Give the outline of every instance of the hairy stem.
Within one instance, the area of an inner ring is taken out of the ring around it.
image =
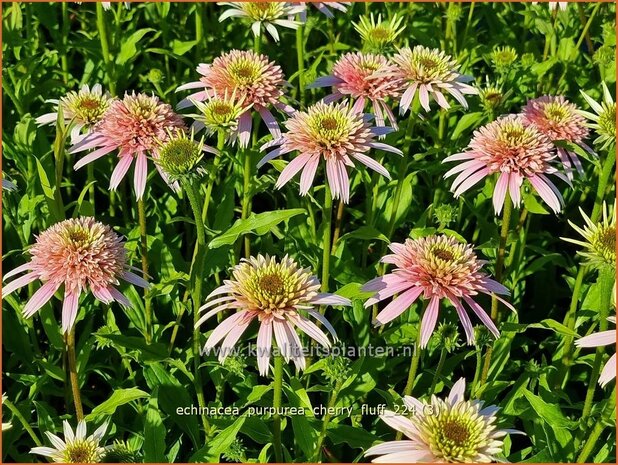
[[[111,94],[115,96],[116,94],[116,81],[114,75],[114,66],[110,52],[109,39],[107,31],[107,27],[105,18],[105,14],[101,2],[96,2],[96,22],[101,48],[102,56],[106,69],[108,86]]]
[[[194,183],[184,180],[182,185],[190,204],[194,218],[196,227],[197,240],[195,248],[194,261],[191,266],[190,276],[192,287],[193,313],[194,317],[193,340],[193,351],[194,383],[198,400],[198,405],[202,408],[201,411],[204,412],[206,406],[200,369],[200,332],[197,323],[199,319],[199,310],[201,303],[204,260],[206,252],[206,244],[205,227],[202,219],[199,187]],[[201,416],[203,425],[207,436],[210,431],[210,426],[206,417],[203,413]]]
[[[279,352],[274,357],[274,374],[273,397],[273,407],[275,411],[273,418],[273,446],[275,453],[276,463],[283,463],[283,456],[281,440],[281,416],[279,412],[282,402],[283,378],[283,357]]]
[[[140,248],[142,263],[142,270],[144,277],[147,277],[149,268],[148,255],[147,226],[144,200],[140,199],[138,202],[138,218],[140,233]],[[145,325],[145,339],[148,344],[152,341],[152,319],[151,300],[148,294],[148,290],[144,288]]]
[[[12,413],[15,418],[20,422],[24,429],[30,436],[35,444],[35,445],[40,447],[42,444],[41,442],[34,432],[32,428],[25,418],[19,410],[7,397],[2,400],[2,405],[7,407]]]
[[[313,461],[317,463],[321,460],[322,448],[326,435],[329,424],[333,416],[328,412],[332,411],[335,406],[343,381],[341,378],[338,378],[327,405],[327,412],[324,416],[322,420],[322,427],[316,443],[316,446]]]
[[[505,253],[513,205],[510,198],[507,194],[504,202],[501,228],[494,275],[496,281],[502,284],[503,276],[505,257]],[[491,362],[491,358],[493,350],[493,344],[487,347],[483,369],[480,380],[480,386],[484,385],[487,379],[488,374]],[[492,294],[491,317],[494,322],[499,322],[499,302],[495,295]]]
[[[594,449],[601,434],[608,424],[613,423],[616,417],[616,390],[613,389],[609,400],[603,411],[602,418],[596,422],[594,427],[589,436],[577,459],[577,463],[587,463],[587,459]]]
[[[81,422],[84,418],[82,403],[78,380],[76,359],[75,338],[75,326],[69,330],[67,337],[67,351],[70,381],[77,420]]]
[[[331,252],[331,237],[332,203],[332,195],[328,183],[325,183],[324,190],[324,202],[322,212],[323,233],[322,248],[323,246],[322,269],[322,275],[321,288],[322,292],[327,292],[329,287],[330,262]]]
[[[414,350],[408,374],[406,385],[404,389],[403,396],[411,396],[412,392],[416,375],[418,368],[421,352],[418,343],[414,343]],[[396,436],[396,441],[401,440],[403,433],[398,432]]]

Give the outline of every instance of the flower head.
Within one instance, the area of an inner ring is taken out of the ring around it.
[[[208,303],[199,310],[211,309],[196,323],[197,327],[214,315],[226,309],[234,309],[238,311],[219,324],[207,340],[204,350],[208,351],[223,340],[218,361],[223,362],[252,321],[257,319],[260,326],[257,339],[257,352],[259,372],[265,376],[268,372],[273,332],[279,351],[288,362],[291,358],[299,370],[305,369],[305,361],[300,340],[296,332],[295,327],[304,332],[323,346],[330,347],[330,342],[322,330],[303,315],[309,315],[321,322],[336,340],[336,334],[332,326],[313,306],[318,305],[351,305],[349,300],[333,294],[319,293],[320,283],[308,269],[300,268],[296,262],[286,255],[280,262],[274,257],[258,255],[242,261],[232,269],[232,277],[207,297]]]
[[[579,347],[587,347],[616,346],[616,329],[611,330],[601,331],[579,339],[574,343]],[[606,363],[602,370],[598,380],[598,383],[604,388],[611,380],[616,378],[616,354],[614,353]],[[606,318],[615,325],[616,323],[616,316]]]
[[[200,64],[196,69],[201,75],[200,81],[192,82],[179,87],[176,91],[188,89],[203,88],[181,101],[178,107],[183,108],[189,107],[196,101],[203,101],[209,99],[213,95],[243,98],[242,104],[248,109],[242,113],[238,122],[238,137],[242,148],[248,147],[252,126],[251,109],[257,110],[273,137],[277,138],[281,135],[278,123],[268,108],[272,106],[287,113],[291,113],[295,110],[281,102],[286,84],[280,67],[268,61],[268,57],[249,51],[232,50],[216,58],[212,64]]]
[[[96,126],[91,134],[70,149],[70,153],[75,153],[95,148],[95,150],[78,161],[75,165],[75,170],[117,149],[119,161],[111,176],[110,183],[110,189],[116,189],[135,159],[134,185],[137,198],[141,199],[145,190],[147,175],[147,159],[148,155],[156,156],[156,151],[161,141],[167,140],[170,130],[186,128],[181,116],[175,113],[170,105],[161,102],[158,97],[144,94],[127,93],[123,100],[117,100],[113,102],[103,118]]]
[[[588,126],[595,130],[598,136],[593,143],[599,145],[601,150],[605,150],[616,143],[616,104],[613,99],[606,84],[602,82],[603,90],[603,101],[599,104],[587,94],[581,90],[582,95],[595,113],[592,113],[580,110],[580,114],[593,122]]]
[[[386,99],[399,96],[401,92],[402,82],[393,76],[396,70],[394,66],[388,62],[387,58],[381,55],[358,53],[346,53],[334,64],[331,75],[319,78],[309,87],[320,87],[333,86],[333,92],[323,100],[328,103],[341,99],[345,96],[356,100],[353,109],[362,113],[367,102],[371,103],[377,126],[385,126],[385,119],[389,120],[393,128],[397,130],[396,119],[390,108],[386,103]]]
[[[508,46],[502,47],[497,47],[490,53],[491,62],[498,72],[505,72],[510,70],[512,66],[516,61],[518,57],[516,50],[512,47]]]
[[[193,132],[189,133],[183,130],[170,131],[169,135],[165,140],[161,142],[154,159],[156,165],[165,181],[175,188],[179,187],[178,183],[184,179],[196,178],[202,176],[205,172],[201,165],[203,157],[205,151],[216,154],[217,150],[205,145],[203,139],[195,141]]]
[[[478,94],[477,90],[468,84],[473,78],[459,73],[457,63],[452,57],[437,49],[430,49],[423,46],[416,46],[412,49],[406,47],[399,50],[392,59],[398,68],[396,76],[404,81],[406,89],[401,98],[400,105],[400,114],[405,114],[410,106],[417,92],[421,106],[428,112],[430,111],[429,100],[430,95],[434,98],[440,107],[447,109],[451,107],[444,96],[443,92],[449,92],[464,108],[468,107],[464,94]]]
[[[192,102],[200,113],[191,115],[197,122],[193,125],[197,128],[204,127],[208,135],[221,131],[227,135],[228,140],[234,143],[238,136],[238,129],[240,117],[249,110],[249,106],[245,104],[245,100],[243,96],[237,97],[235,91],[231,94],[227,94],[219,95],[215,93],[206,97],[205,101],[199,101],[193,100]]]
[[[42,115],[36,119],[37,125],[55,124],[58,117],[58,108],[61,107],[64,121],[65,124],[73,123],[71,134],[71,143],[77,143],[89,134],[93,128],[103,117],[114,100],[108,93],[103,93],[102,88],[100,84],[96,84],[90,89],[89,85],[84,85],[78,92],[72,91],[58,100],[48,100],[55,105],[56,111]]]
[[[458,174],[451,188],[456,198],[488,175],[499,174],[493,196],[493,203],[496,214],[501,212],[508,191],[513,203],[518,207],[521,202],[521,186],[526,179],[554,212],[558,213],[561,209],[563,201],[560,192],[547,175],[552,174],[567,181],[566,177],[551,165],[556,156],[552,142],[534,126],[526,125],[520,115],[508,115],[476,130],[467,151],[446,157],[443,162],[464,161],[447,172],[445,178]]]
[[[480,89],[479,90],[479,97],[482,105],[486,111],[493,113],[503,106],[507,99],[512,93],[511,89],[504,91],[501,86],[491,83],[487,80],[486,86]]]
[[[31,449],[30,453],[35,454],[42,455],[49,458],[56,463],[95,463],[100,462],[109,447],[99,445],[107,429],[106,423],[101,426],[91,436],[86,436],[87,432],[86,424],[83,420],[79,422],[74,433],[66,419],[63,423],[64,429],[64,440],[57,436],[49,432],[45,433],[51,443],[55,447],[36,447]]]
[[[558,9],[565,12],[568,6],[569,2],[554,2],[550,1],[548,2],[530,2],[534,5],[536,5],[540,3],[543,4],[547,3],[550,11],[555,11]]]
[[[397,37],[404,31],[406,26],[401,24],[403,20],[403,16],[393,15],[389,20],[383,20],[381,14],[378,14],[377,21],[372,12],[369,17],[365,16],[360,17],[359,23],[353,23],[356,30],[360,35],[366,49],[373,51],[381,51],[389,46],[393,45]]]
[[[34,294],[23,309],[24,317],[32,317],[64,285],[64,300],[62,312],[62,328],[65,333],[73,326],[77,315],[79,299],[82,292],[91,291],[96,298],[106,303],[116,301],[126,306],[131,306],[129,300],[115,288],[121,279],[142,287],[148,287],[146,281],[130,271],[122,238],[109,227],[89,217],[82,217],[59,222],[41,233],[30,250],[31,261],[4,275],[4,279],[8,279],[18,274],[28,271],[28,273],[8,283],[3,289],[4,296],[38,279],[44,283]]]
[[[595,224],[584,212],[580,207],[580,212],[586,224],[583,229],[569,220],[569,224],[580,234],[584,237],[585,241],[568,238],[563,238],[564,240],[584,247],[584,250],[577,252],[586,259],[586,263],[597,268],[608,266],[612,268],[616,267],[616,205],[609,208],[609,214],[607,206],[604,201],[602,212],[602,221]]]
[[[328,104],[319,101],[305,112],[299,111],[284,123],[288,131],[279,138],[262,146],[262,151],[275,146],[279,146],[270,152],[258,163],[258,167],[281,155],[296,151],[300,153],[282,171],[275,187],[279,189],[301,170],[300,189],[301,195],[306,195],[312,183],[321,159],[326,162],[326,174],[333,198],[341,198],[346,204],[349,200],[349,180],[347,167],[354,167],[354,159],[390,179],[388,171],[381,165],[366,154],[373,148],[388,151],[402,155],[402,152],[389,145],[375,141],[376,136],[386,134],[393,129],[382,127],[371,127],[368,121],[368,116],[357,112],[346,102]]]
[[[224,6],[229,6],[230,8],[222,13],[219,18],[219,22],[232,17],[238,17],[245,18],[251,21],[251,29],[256,37],[260,37],[262,25],[266,29],[276,43],[279,41],[279,36],[276,26],[287,27],[285,28],[296,29],[300,26],[299,22],[287,18],[305,10],[305,6],[295,6],[285,2],[221,2],[217,5]]]
[[[420,332],[420,348],[426,347],[437,321],[440,300],[446,299],[454,306],[464,328],[468,343],[472,344],[474,340],[473,327],[463,303],[464,301],[495,336],[499,338],[499,331],[485,311],[473,298],[480,293],[494,296],[514,310],[510,305],[495,294],[509,295],[509,290],[483,272],[482,267],[486,262],[478,259],[471,245],[461,243],[451,236],[435,235],[412,240],[408,238],[405,243],[392,243],[389,247],[393,253],[382,258],[383,263],[393,264],[395,268],[393,272],[374,279],[365,284],[362,290],[377,293],[365,302],[366,308],[393,296],[399,294],[378,314],[374,324],[381,325],[388,323],[403,313],[420,297],[430,301],[422,318]]]
[[[499,430],[496,424],[497,420],[496,414],[500,408],[493,406],[484,407],[483,400],[464,400],[465,380],[461,377],[454,385],[447,399],[443,400],[432,395],[430,402],[422,401],[410,396],[404,397],[405,408],[412,413],[410,418],[387,410],[380,418],[387,424],[406,436],[409,440],[382,443],[367,450],[364,455],[371,456],[380,455],[372,462],[389,463],[425,463],[429,462],[484,463],[499,461],[497,457],[503,450],[503,437],[509,433],[520,433],[514,430]]]
[[[583,141],[588,135],[588,130],[585,119],[579,114],[576,106],[561,96],[546,96],[528,101],[522,112],[522,117],[525,123],[534,126],[552,141],[565,141],[578,145],[594,156],[594,152]],[[583,169],[577,156],[573,151],[557,146],[557,153],[564,166],[568,176],[572,177],[571,170],[573,164],[579,172],[583,175]]]

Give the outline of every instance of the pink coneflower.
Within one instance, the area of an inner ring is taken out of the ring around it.
[[[262,151],[275,146],[280,146],[267,154],[258,164],[258,168],[278,156],[295,151],[300,153],[282,171],[275,187],[279,189],[301,170],[300,187],[300,195],[306,195],[313,181],[321,159],[325,159],[327,179],[334,199],[341,198],[345,203],[349,203],[349,179],[347,167],[354,167],[354,159],[390,179],[388,171],[380,164],[366,154],[373,148],[383,150],[402,155],[401,151],[389,145],[375,141],[375,137],[391,132],[393,128],[381,127],[372,127],[369,123],[370,116],[361,114],[353,110],[347,102],[327,104],[319,101],[305,112],[298,111],[284,123],[288,131],[279,138],[262,146]]]
[[[333,87],[333,93],[324,98],[324,102],[329,103],[340,99],[346,96],[356,100],[352,110],[362,113],[368,100],[371,103],[377,126],[385,126],[385,119],[389,120],[392,127],[397,130],[396,119],[385,100],[392,97],[398,97],[401,93],[402,81],[392,76],[397,69],[388,62],[387,58],[381,55],[357,53],[346,53],[334,64],[331,75],[319,78],[308,87]]]
[[[62,107],[62,113],[65,126],[73,122],[71,133],[71,143],[77,143],[89,134],[93,128],[103,117],[114,98],[107,93],[103,93],[102,88],[100,84],[96,84],[90,89],[89,85],[84,85],[78,92],[72,91],[58,100],[52,99],[47,101],[55,105],[55,111],[50,113],[45,114],[36,118],[36,122],[39,126],[44,125],[55,125],[58,117],[58,107]]]
[[[406,416],[388,410],[379,418],[392,428],[404,434],[409,440],[384,442],[365,451],[366,456],[379,456],[372,461],[376,463],[487,463],[500,461],[498,456],[503,450],[503,437],[510,433],[522,433],[511,429],[498,429],[496,413],[500,410],[495,406],[484,406],[484,402],[479,400],[465,400],[465,378],[460,378],[454,385],[445,401],[433,395],[428,403],[410,396],[404,396],[405,409],[412,415]]]
[[[589,131],[584,117],[580,115],[577,107],[562,96],[545,96],[528,101],[522,112],[522,117],[525,123],[533,125],[553,142],[564,141],[576,144],[594,156],[594,151],[582,141],[588,136]],[[572,180],[572,166],[574,165],[580,174],[583,174],[583,169],[580,161],[573,151],[557,146],[557,153],[565,169],[567,176]]]
[[[374,325],[383,325],[393,320],[409,308],[418,298],[429,299],[429,303],[422,318],[420,330],[420,347],[424,348],[428,342],[437,322],[440,299],[446,299],[454,306],[464,328],[468,343],[471,344],[475,341],[473,327],[463,302],[465,302],[495,337],[499,337],[499,331],[485,311],[474,299],[477,294],[482,293],[494,296],[514,311],[513,307],[495,294],[509,295],[508,289],[481,271],[486,262],[478,259],[471,245],[461,243],[451,236],[435,235],[412,240],[408,238],[405,243],[391,243],[389,247],[393,254],[384,256],[381,262],[396,265],[393,272],[371,280],[363,286],[363,291],[377,293],[365,302],[365,307],[369,307],[396,294],[400,294],[377,315]]]
[[[546,175],[552,174],[568,182],[567,178],[551,165],[556,157],[551,141],[535,127],[526,125],[520,115],[508,115],[476,130],[467,151],[450,156],[444,159],[443,163],[454,161],[465,161],[446,173],[445,178],[458,174],[451,188],[456,198],[487,176],[498,174],[497,180],[493,195],[493,203],[496,214],[501,212],[508,191],[511,199],[517,207],[521,202],[521,189],[523,182],[526,178],[539,195],[556,214],[561,210],[563,199],[557,188]]]
[[[34,294],[23,309],[23,315],[27,318],[35,314],[64,285],[64,299],[62,313],[62,327],[64,332],[69,331],[74,324],[77,314],[80,295],[90,290],[97,299],[105,303],[116,301],[125,306],[131,306],[129,301],[116,287],[121,279],[142,287],[148,287],[147,282],[130,271],[122,238],[109,227],[89,217],[61,221],[40,234],[30,250],[31,261],[16,268],[3,277],[7,279],[24,272],[29,272],[3,287],[3,297],[36,280],[40,280],[44,283]]]
[[[477,89],[465,83],[472,81],[472,77],[459,74],[457,63],[452,57],[437,49],[431,49],[421,46],[416,46],[412,49],[406,47],[402,48],[393,56],[392,60],[398,67],[395,77],[404,81],[406,89],[401,98],[400,105],[400,115],[405,114],[412,103],[417,91],[421,105],[428,113],[430,109],[429,101],[430,95],[443,109],[449,109],[450,105],[444,95],[444,91],[450,94],[465,108],[469,108],[463,94],[478,94]]]
[[[177,91],[188,89],[201,88],[205,89],[191,95],[179,103],[178,108],[185,108],[192,105],[192,100],[203,101],[213,94],[243,97],[244,103],[249,109],[240,116],[238,127],[240,145],[243,149],[248,146],[252,128],[252,120],[251,109],[257,110],[273,137],[277,138],[281,135],[278,123],[268,108],[272,106],[287,113],[294,113],[293,109],[281,101],[286,84],[281,67],[269,62],[267,56],[257,54],[252,51],[232,50],[214,59],[212,64],[200,64],[196,69],[202,76],[199,81],[189,83],[178,87]]]
[[[119,161],[111,176],[110,183],[110,189],[115,190],[123,179],[135,159],[134,185],[137,199],[141,199],[145,190],[147,175],[147,156],[156,156],[156,150],[160,142],[168,140],[170,132],[175,129],[187,129],[181,117],[175,113],[170,105],[161,102],[158,97],[144,94],[127,93],[123,100],[113,101],[104,117],[97,125],[93,132],[82,141],[70,149],[68,153],[76,153],[95,148],[95,150],[82,158],[75,165],[76,170],[91,162],[118,149]]]
[[[223,362],[252,321],[257,318],[259,325],[257,340],[257,352],[259,373],[264,376],[268,374],[273,334],[280,353],[287,362],[291,359],[299,370],[305,369],[305,361],[301,342],[296,332],[296,327],[326,348],[332,344],[322,330],[303,315],[312,316],[325,326],[336,341],[336,333],[331,324],[313,307],[317,305],[352,305],[348,299],[333,294],[319,293],[321,282],[307,269],[300,268],[296,262],[286,255],[280,262],[274,257],[258,255],[242,261],[232,269],[232,278],[216,289],[207,298],[208,303],[202,307],[199,311],[210,310],[195,323],[197,327],[216,314],[227,309],[233,309],[238,311],[219,324],[207,340],[204,350],[209,351],[222,341],[218,361]]]
[[[616,329],[613,330],[603,331],[580,338],[576,342],[577,347],[598,347],[611,345],[615,347],[616,343]],[[616,354],[614,353],[606,363],[599,377],[598,382],[603,388],[612,380],[616,378]],[[616,316],[606,318],[611,322],[616,324]]]

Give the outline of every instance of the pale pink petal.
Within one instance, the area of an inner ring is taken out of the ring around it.
[[[493,195],[493,204],[496,214],[500,214],[506,197],[507,190],[509,179],[509,174],[504,172],[500,174],[496,184]]]
[[[616,354],[613,354],[605,365],[599,377],[598,382],[601,386],[601,387],[605,387],[610,381],[616,378],[616,365],[617,361],[616,358]]]
[[[99,149],[98,149],[83,157],[74,164],[74,169],[77,170],[89,163],[94,161],[97,159],[102,157],[116,149],[118,147],[112,146],[105,146]]]
[[[609,330],[607,331],[603,331],[586,336],[576,340],[575,344],[579,347],[596,347],[616,344],[616,330]]]
[[[391,321],[400,315],[412,305],[423,291],[422,287],[414,287],[397,297],[378,314],[374,323],[383,325]]]
[[[72,292],[65,289],[65,293],[62,311],[62,327],[63,333],[67,333],[74,325],[78,310],[79,296],[79,292]]]
[[[465,387],[465,380],[462,376],[452,387],[448,397],[448,401],[450,404],[452,406],[460,402],[464,401]]]
[[[257,360],[259,372],[262,376],[267,376],[269,368],[269,363],[272,346],[272,332],[273,332],[271,320],[266,320],[261,322],[258,332],[257,341]]]
[[[29,301],[28,301],[23,310],[23,315],[25,318],[29,318],[51,299],[62,284],[60,282],[48,281],[39,288],[33,295]]]
[[[424,313],[421,321],[420,332],[420,348],[422,349],[426,347],[429,340],[434,330],[436,324],[439,311],[439,305],[440,299],[436,296],[432,297],[428,306]]]
[[[315,176],[320,160],[320,156],[316,154],[310,157],[301,174],[300,183],[300,195],[306,195],[308,192],[314,180]]]
[[[6,285],[2,289],[2,295],[5,297],[13,292],[18,289],[29,284],[39,278],[39,273],[35,272],[31,272],[14,280]]]
[[[134,179],[134,186],[137,200],[140,200],[143,196],[145,190],[147,177],[147,158],[145,154],[141,153],[136,156]]]
[[[464,299],[472,309],[482,322],[490,331],[496,338],[500,337],[499,331],[490,317],[485,310],[472,299],[470,297],[464,296]]]
[[[130,155],[126,155],[121,157],[112,174],[110,180],[110,184],[109,188],[114,191],[118,186],[126,174],[131,165],[133,161],[133,157]]]
[[[276,183],[275,188],[279,189],[282,187],[294,177],[311,159],[311,154],[300,154],[293,159],[282,171]]]

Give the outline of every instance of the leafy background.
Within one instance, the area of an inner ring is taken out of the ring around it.
[[[153,93],[174,106],[183,95],[174,93],[177,86],[196,79],[195,66],[233,48],[251,49],[254,37],[242,21],[217,22],[222,9],[214,4],[172,3],[115,4],[98,22],[94,4],[3,3],[3,170],[18,186],[17,192],[3,194],[3,267],[8,270],[24,262],[23,253],[38,233],[63,217],[92,214],[124,235],[134,264],[139,263],[137,210],[131,186],[124,181],[116,194],[106,189],[115,157],[106,157],[95,163],[94,184],[88,184],[85,170],[72,171],[73,157],[62,152],[51,128],[37,128],[33,118],[52,110],[46,100],[98,81],[121,96],[127,89]],[[477,245],[477,253],[494,263],[499,224],[491,209],[491,182],[456,201],[448,191],[441,159],[466,147],[474,129],[504,113],[517,112],[528,99],[547,94],[562,94],[586,109],[580,88],[601,101],[601,81],[615,87],[615,4],[570,4],[566,12],[552,13],[546,5],[508,3],[450,4],[357,3],[331,21],[311,9],[306,27],[306,83],[329,72],[339,54],[364,48],[351,22],[363,14],[404,15],[405,30],[395,45],[418,44],[440,48],[455,56],[480,87],[496,84],[507,94],[495,110],[470,97],[470,110],[433,111],[415,127],[408,176],[392,241],[437,231],[455,234]],[[191,375],[191,311],[186,290],[194,236],[188,199],[173,193],[152,169],[146,196],[156,335],[151,346],[143,342],[144,321],[141,295],[127,288],[135,309],[126,312],[85,299],[79,314],[77,338],[79,377],[87,419],[97,424],[111,418],[110,438],[128,441],[146,461],[266,461],[272,453],[270,417],[211,418],[214,428],[207,438],[197,416],[176,416],[177,406],[197,405]],[[527,213],[508,239],[506,284],[518,313],[510,316],[495,347],[489,385],[482,393],[483,400],[501,406],[500,423],[527,433],[505,443],[508,461],[554,462],[575,460],[579,447],[602,410],[610,389],[598,389],[589,421],[579,422],[594,352],[579,352],[569,383],[558,390],[552,382],[567,329],[561,324],[568,307],[577,266],[576,249],[559,238],[576,236],[566,220],[582,223],[577,207],[592,211],[599,165],[585,161],[586,175],[575,180],[573,189],[561,185],[567,206],[560,215],[549,214],[531,194],[524,197]],[[215,287],[235,261],[236,234],[250,231],[254,253],[289,254],[318,271],[321,257],[320,212],[323,188],[313,188],[308,201],[300,199],[295,181],[275,192],[276,168],[259,170],[254,180],[254,219],[239,226],[239,197],[242,193],[241,158],[229,148],[210,211],[209,249],[204,277],[206,291]],[[330,287],[355,300],[353,308],[328,311],[341,339],[349,345],[409,345],[417,336],[419,306],[381,332],[371,329],[369,312],[363,309],[359,285],[374,277],[384,245],[397,171],[395,157],[383,158],[394,180],[372,178],[373,188],[367,189],[368,172],[358,169],[352,177],[352,202],[345,208],[340,240],[335,244]],[[409,358],[325,358],[300,375],[286,366],[284,404],[290,406],[326,405],[333,388],[339,393],[334,405],[355,407],[353,417],[334,417],[326,430],[326,461],[362,461],[362,451],[378,440],[392,440],[394,433],[375,416],[360,416],[360,404],[396,404],[405,384]],[[74,419],[67,381],[65,347],[58,323],[59,300],[46,305],[35,319],[25,320],[20,316],[28,291],[3,300],[3,390],[41,438],[43,431],[60,431],[62,418]],[[210,406],[272,405],[272,386],[267,378],[258,377],[254,358],[235,357],[222,366],[212,357],[203,358],[204,389]],[[284,441],[290,462],[311,458],[323,420],[312,416],[285,418]],[[434,391],[444,394],[461,375],[472,382],[483,345],[467,347],[461,339],[449,351]],[[293,32],[281,31],[282,43],[266,42],[261,49],[284,69],[296,98],[298,78]],[[31,461],[32,439],[15,419],[13,428],[3,434],[2,461]],[[431,387],[441,350],[440,340],[453,327],[445,326],[423,355],[413,394],[421,396]],[[589,332],[599,309],[599,286],[594,272],[585,278],[578,314],[581,333]],[[615,424],[604,431],[590,460],[615,462]],[[490,53],[498,46],[511,46],[519,57],[510,67],[497,67]],[[109,57],[102,53],[100,28],[109,35]],[[441,320],[456,323],[456,316],[450,308],[441,310]],[[389,135],[386,142],[400,147],[403,132]],[[307,100],[312,103],[325,95],[325,90],[311,90]],[[55,173],[55,156],[65,157],[63,172]],[[594,9],[596,15],[585,36],[581,30]],[[58,191],[66,203],[55,204]]]

